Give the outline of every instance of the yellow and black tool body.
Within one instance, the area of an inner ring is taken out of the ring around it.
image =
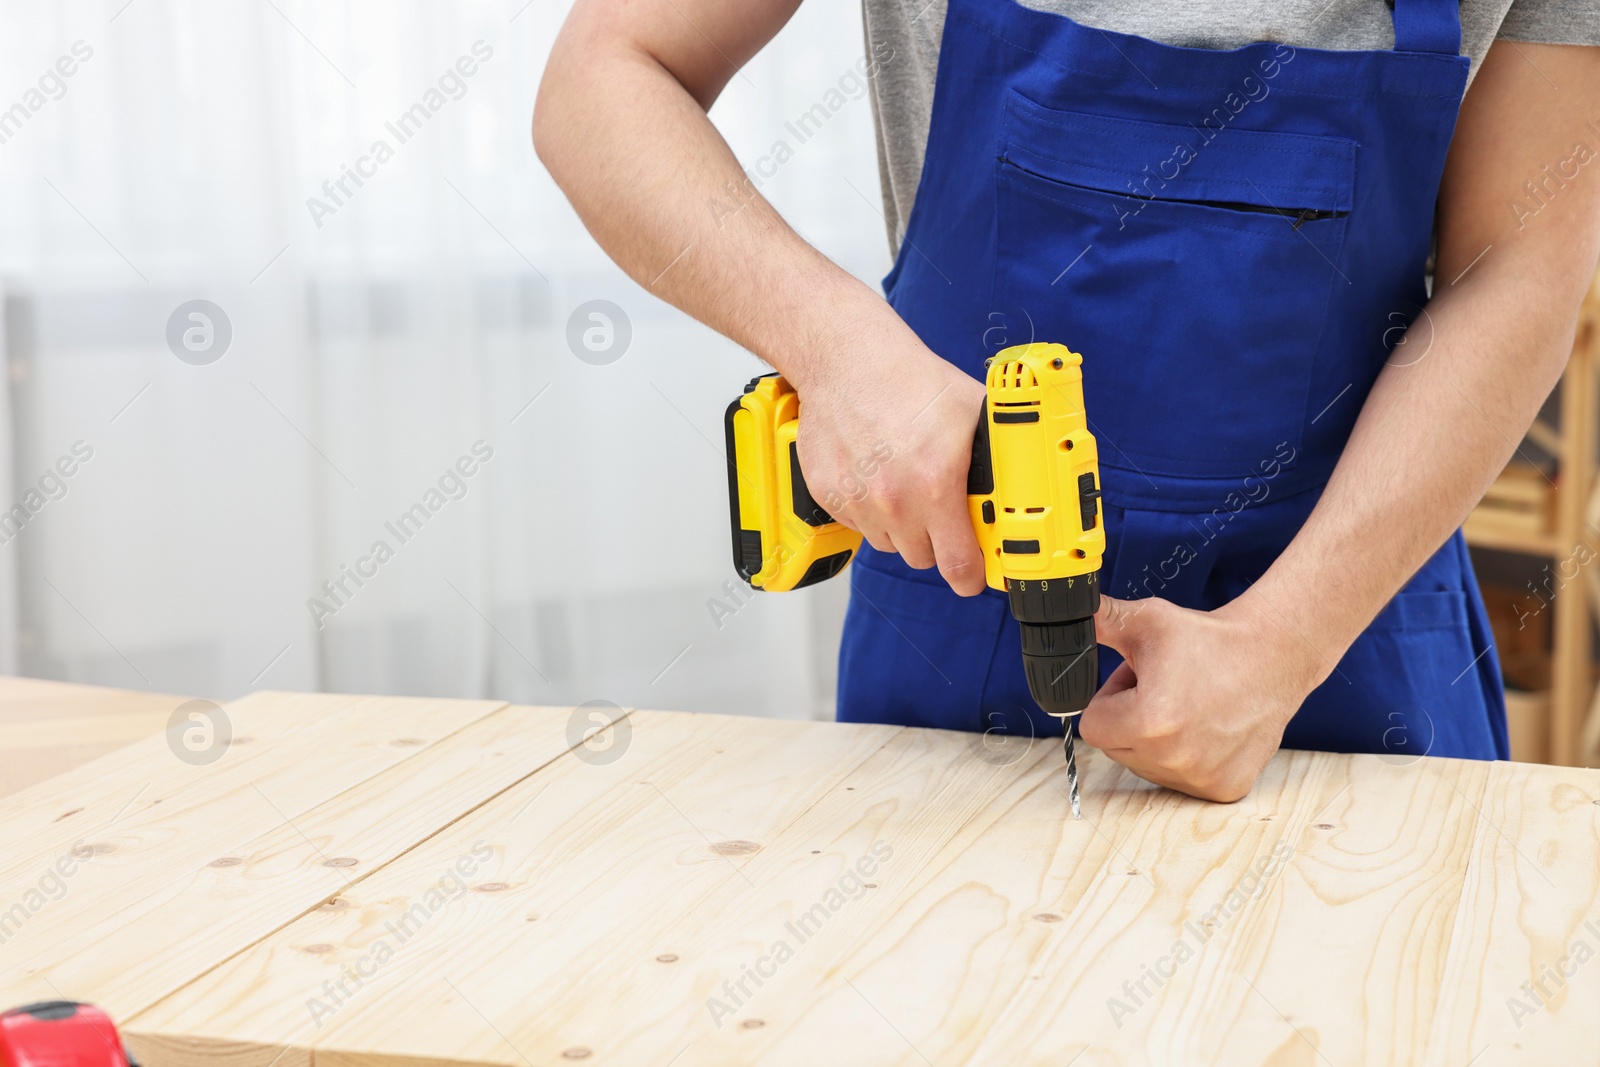
[[[800,588],[834,576],[850,561],[861,542],[861,535],[835,521],[812,496],[801,471],[796,444],[800,406],[798,395],[780,375],[770,374],[753,379],[727,409],[725,424],[729,476],[734,564],[738,574],[754,588],[777,592]]]
[[[1065,718],[1081,712],[1097,689],[1098,662],[1093,617],[1099,603],[1098,575],[1105,546],[1096,443],[1088,427],[1082,392],[1081,357],[1060,344],[1033,343],[1003,350],[989,361],[984,412],[976,433],[968,482],[969,509],[990,587],[1007,592],[1012,613],[1021,626],[1024,665],[1031,693],[1044,711]],[[729,407],[726,419],[734,561],[740,575],[756,589],[786,592],[839,574],[860,546],[860,535],[834,521],[806,487],[795,448],[800,399],[780,376],[770,375],[755,379]]]

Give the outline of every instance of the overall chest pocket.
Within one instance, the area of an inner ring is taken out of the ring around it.
[[[1343,139],[1222,127],[1153,123],[1049,109],[1012,92],[1006,106],[997,166],[997,258],[994,306],[1027,318],[1038,338],[1060,341],[1083,353],[1086,400],[1104,464],[1151,474],[1204,478],[1243,477],[1287,442],[1299,455],[1314,366],[1331,355],[1319,352],[1333,288],[1351,284],[1340,268],[1353,194],[1356,144]]]

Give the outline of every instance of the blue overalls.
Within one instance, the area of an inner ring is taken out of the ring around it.
[[[1421,315],[1436,196],[1470,64],[1460,51],[1458,0],[1395,0],[1395,51],[1322,51],[1264,42],[1229,51],[1189,49],[1096,29],[1006,0],[949,0],[925,164],[898,260],[883,284],[891,305],[931,349],[979,379],[996,350],[1032,340],[1061,342],[1081,352],[1089,423],[1099,442],[1108,543],[1101,590],[1119,598],[1155,596],[1198,610],[1230,602],[1265,572],[1308,518],[1384,362],[1426,358],[1427,326],[1396,349],[1404,327]],[[1303,749],[1504,759],[1509,756],[1498,664],[1464,540],[1458,531],[1384,609],[1290,722],[1283,745]],[[1048,735],[1062,730],[1030,700],[1021,665],[1018,629],[997,591],[962,599],[937,576],[864,546],[855,564],[840,659],[839,720]],[[1120,657],[1102,648],[1102,682]],[[1409,502],[1391,501],[1398,522]]]

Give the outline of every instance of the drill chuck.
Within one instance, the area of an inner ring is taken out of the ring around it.
[[[1052,582],[1007,579],[1006,585],[1012,613],[1019,623],[1024,671],[1032,696],[1044,711],[1055,716],[1070,717],[1084,710],[1098,687],[1098,659],[1094,615],[1100,603],[1096,571],[1083,576]]]

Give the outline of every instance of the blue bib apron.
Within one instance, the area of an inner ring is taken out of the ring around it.
[[[1398,349],[1405,326],[1422,314],[1435,199],[1467,76],[1456,0],[1395,0],[1395,51],[1318,51],[1264,41],[1228,52],[1183,48],[1096,29],[1006,0],[949,0],[924,169],[899,257],[884,284],[890,304],[932,350],[981,380],[986,358],[1010,344],[1056,340],[1082,352],[1087,411],[1100,448],[1108,545],[1101,589],[1114,597],[1155,596],[1206,611],[1231,601],[1266,571],[1310,515],[1384,361],[1418,359],[1428,342],[1426,325]],[[1283,745],[1305,749],[1482,758],[1508,757],[1499,669],[1464,541],[1458,531],[1392,601],[1291,720]],[[1062,728],[1031,701],[1021,667],[1019,633],[999,592],[961,599],[939,577],[864,546],[854,566],[840,661],[839,720],[1052,735]],[[1101,680],[1121,659],[1104,648]]]

